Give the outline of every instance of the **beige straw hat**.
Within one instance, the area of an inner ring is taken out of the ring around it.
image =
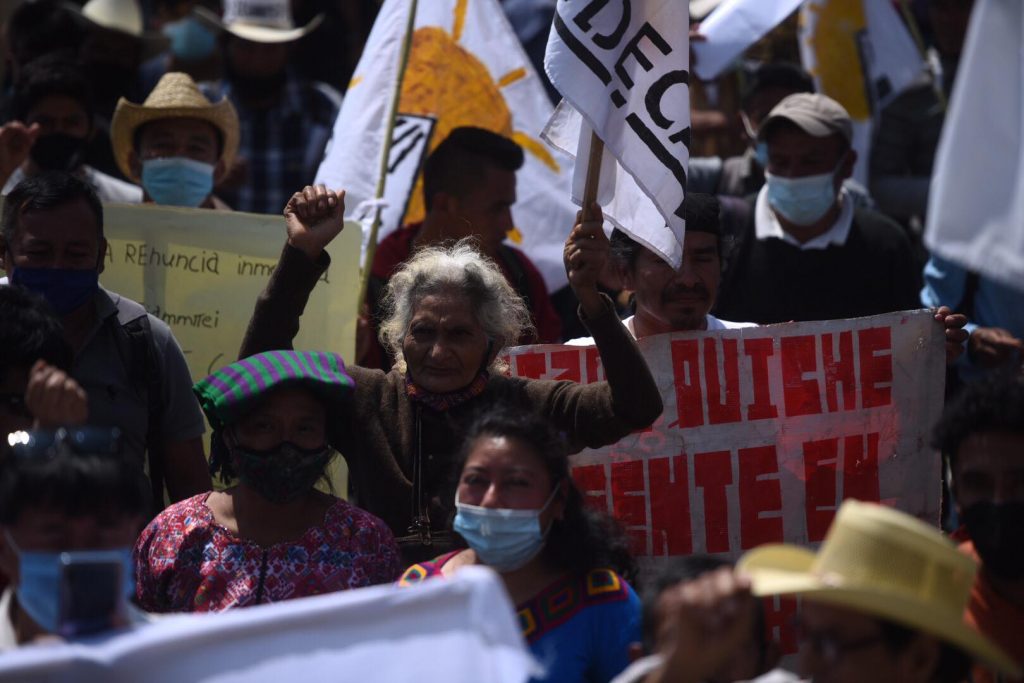
[[[808,600],[839,606],[884,619],[936,637],[951,644],[1003,673],[1019,677],[1020,669],[1008,655],[964,622],[964,611],[969,599],[976,571],[973,560],[961,552],[936,529],[908,515],[880,505],[847,500],[841,506],[818,553],[796,546],[777,544],[761,546],[750,551],[740,559],[737,569],[750,577],[754,595],[799,595]]]
[[[139,127],[152,121],[173,118],[186,118],[203,120],[212,124],[223,134],[223,147],[221,157],[225,167],[229,167],[237,152],[239,141],[239,122],[236,110],[226,97],[214,105],[205,97],[188,73],[171,72],[164,75],[142,105],[131,103],[122,97],[117,104],[111,123],[111,138],[115,159],[120,170],[129,178],[138,181],[129,164],[129,156],[134,144],[134,134]]]
[[[261,43],[282,43],[298,40],[316,29],[324,19],[324,14],[319,14],[303,27],[296,28],[291,12],[289,0],[223,0],[223,19],[205,7],[196,7],[194,11],[199,18],[216,30],[224,30],[241,39]]]

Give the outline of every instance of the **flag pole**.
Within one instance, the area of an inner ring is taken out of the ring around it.
[[[604,143],[595,131],[591,135],[590,148],[582,202],[582,212],[584,220],[589,220],[593,218],[592,207],[597,198],[604,147]]]
[[[400,99],[411,48],[411,42],[417,10],[418,0],[411,0],[410,9],[400,55],[398,77],[390,108],[375,195],[375,200],[383,199],[391,149],[394,141],[394,131]],[[364,261],[361,273],[359,295],[357,301],[357,311],[361,311],[365,299],[377,245],[382,213],[382,207],[378,205],[374,209],[374,217],[371,227]]]

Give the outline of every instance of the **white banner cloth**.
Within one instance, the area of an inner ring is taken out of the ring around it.
[[[309,683],[425,680],[452,683],[524,683],[538,666],[526,648],[513,609],[499,577],[487,568],[467,567],[449,580],[435,580],[410,588],[380,586],[212,614],[170,616],[131,631],[90,644],[38,645],[19,649],[0,656],[0,681],[61,683],[83,681],[169,683],[281,683],[288,680]]]

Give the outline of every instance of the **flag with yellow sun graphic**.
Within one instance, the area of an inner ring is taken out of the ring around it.
[[[335,126],[332,142],[315,180],[347,191],[347,214],[368,228],[379,209],[381,218],[378,239],[424,217],[421,171],[423,161],[457,126],[483,127],[512,139],[524,147],[526,162],[517,175],[517,202],[512,210],[516,226],[508,239],[529,256],[541,272],[551,292],[567,283],[562,260],[562,245],[574,222],[575,210],[569,201],[572,159],[542,144],[537,137],[552,113],[552,105],[529,60],[496,0],[385,0],[354,75]],[[403,48],[409,47],[405,70],[401,69]]]
[[[924,62],[908,31],[888,0],[807,0],[801,10],[800,19],[801,57],[805,66],[815,79],[817,90],[840,102],[848,111],[854,123],[854,147],[858,153],[858,160],[853,177],[866,185],[871,133],[872,117],[924,74]]]

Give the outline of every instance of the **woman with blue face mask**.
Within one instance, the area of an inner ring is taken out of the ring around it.
[[[21,438],[9,455],[0,460],[0,572],[12,581],[0,597],[0,652],[49,636],[75,638],[147,621],[149,617],[132,605],[134,586],[131,547],[150,507],[149,485],[136,458],[120,454],[116,429],[89,428],[17,433]]]
[[[609,682],[629,664],[629,644],[640,641],[640,602],[622,574],[633,575],[634,565],[623,538],[612,520],[585,507],[581,494],[571,479],[565,443],[546,419],[524,410],[500,408],[488,410],[470,426],[459,456],[453,528],[469,547],[408,568],[398,583],[407,587],[431,577],[450,576],[466,565],[487,565],[499,573],[517,610],[524,638],[546,673],[534,680],[566,682]]]

